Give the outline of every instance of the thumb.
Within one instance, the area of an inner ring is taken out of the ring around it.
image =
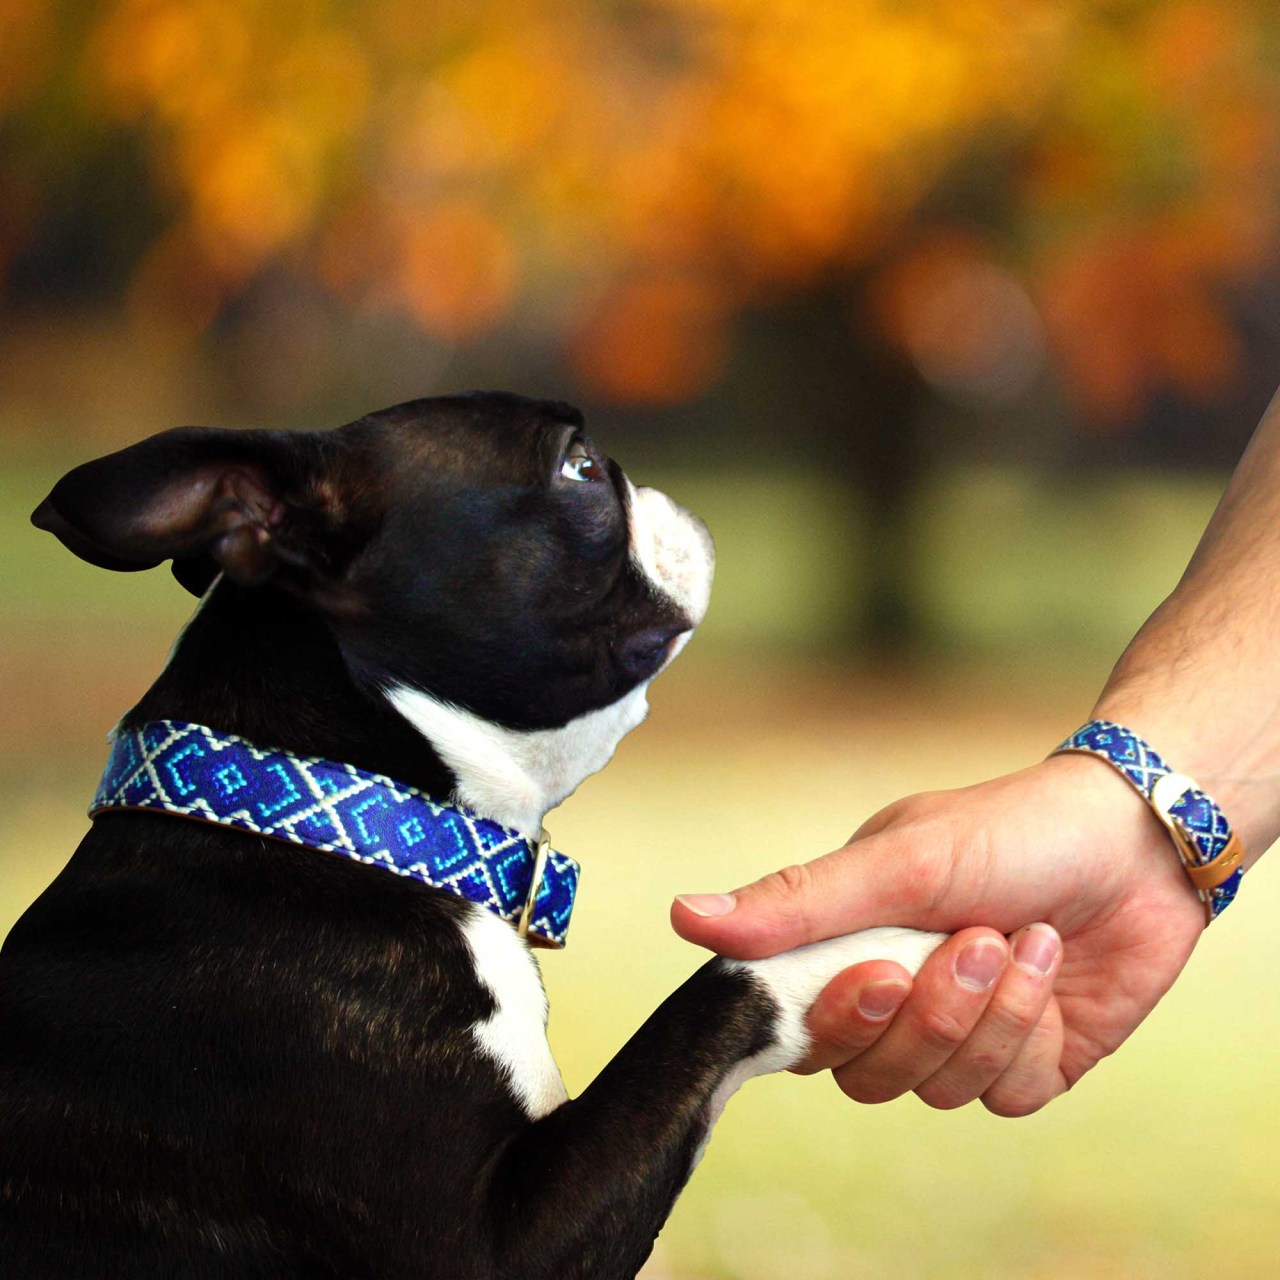
[[[936,856],[922,856],[902,839],[887,834],[870,836],[812,861],[783,868],[729,894],[693,894],[676,896],[671,909],[671,925],[682,938],[735,959],[759,959],[799,946],[875,926],[892,925],[929,929],[949,926],[936,909],[947,879],[944,861]]]

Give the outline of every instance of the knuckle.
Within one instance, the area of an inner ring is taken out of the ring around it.
[[[972,1102],[975,1096],[972,1092],[961,1089],[958,1084],[942,1080],[930,1080],[919,1086],[915,1091],[918,1097],[931,1108],[943,1111],[955,1110]]]
[[[967,1039],[970,1029],[968,1025],[944,1010],[932,1010],[921,1016],[918,1025],[919,1038],[926,1048],[936,1051],[953,1051]]]
[[[986,1109],[994,1115],[1004,1118],[1020,1118],[1028,1116],[1040,1110],[1048,1102],[1048,1098],[1025,1090],[1017,1089],[1004,1090],[992,1089],[982,1096],[982,1102]]]
[[[858,828],[846,841],[846,845],[851,844],[858,840],[880,832],[910,818],[913,811],[913,798],[904,798],[893,802],[878,811]]]
[[[805,864],[794,864],[769,873],[749,887],[749,896],[768,908],[762,912],[749,913],[745,933],[753,950],[749,953],[757,957],[773,956],[789,945],[794,946],[795,931],[808,935],[813,910],[815,882],[814,873]],[[793,940],[779,942],[779,938],[789,936]]]
[[[853,1062],[866,1046],[855,1042],[854,1038],[843,1031],[836,1033],[825,1030],[821,1034],[813,1035],[807,1053],[800,1063],[789,1069],[802,1074],[811,1074],[824,1069],[837,1070]]]
[[[989,1020],[1004,1036],[1020,1042],[1037,1028],[1042,1010],[1041,1002],[1034,1002],[1016,998],[1002,999],[998,993],[988,1012]]]
[[[761,887],[781,899],[796,902],[803,901],[811,887],[811,873],[806,865],[797,863],[786,866],[767,875],[761,883]]]
[[[886,1081],[851,1071],[838,1071],[833,1073],[836,1082],[842,1093],[855,1102],[866,1105],[874,1105],[896,1099],[904,1090],[891,1088]]]
[[[823,1036],[819,1049],[825,1059],[842,1065],[849,1064],[871,1047],[880,1032],[880,1028],[877,1024],[869,1031],[851,1022],[834,1034],[828,1033]]]
[[[847,844],[890,829],[926,823],[952,798],[951,793],[939,790],[916,793],[897,799],[876,812],[849,837]]]
[[[1002,1048],[992,1046],[975,1050],[968,1059],[968,1069],[973,1076],[987,1081],[994,1080],[1009,1064],[1013,1055],[1013,1046]]]

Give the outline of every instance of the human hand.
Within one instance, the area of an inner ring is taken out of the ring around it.
[[[787,868],[729,895],[691,895],[672,905],[672,924],[681,936],[726,955],[749,960],[871,926],[890,924],[959,932],[932,955],[915,979],[891,961],[872,961],[846,971],[829,984],[809,1015],[814,1044],[804,1070],[832,1069],[842,1090],[859,1102],[885,1101],[912,1089],[932,1107],[951,1108],[979,1098],[998,1115],[1028,1115],[1067,1088],[1126,1039],[1176,979],[1203,929],[1203,910],[1162,827],[1120,776],[1095,759],[1054,756],[1032,768],[966,789],[920,795],[893,804],[868,821],[842,849],[804,865]]]

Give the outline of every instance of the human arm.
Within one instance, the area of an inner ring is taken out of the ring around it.
[[[1175,980],[1200,935],[1204,914],[1165,833],[1142,800],[1102,761],[1069,755],[1045,760],[1021,772],[958,791],[910,797],[875,815],[843,849],[738,890],[729,913],[700,915],[678,899],[671,917],[681,935],[728,955],[754,957],[871,925],[890,923],[951,931],[982,922],[942,947],[911,984],[895,967],[863,965],[832,982],[811,1013],[815,1066],[834,1066],[840,1086],[859,1101],[883,1100],[914,1088],[932,1106],[955,1106],[979,1096],[995,1112],[1020,1115],[1039,1108],[1122,1043]],[[1272,401],[1181,581],[1126,649],[1094,708],[1094,716],[1122,722],[1153,743],[1173,766],[1197,779],[1229,815],[1252,863],[1280,833],[1280,518],[1280,401]],[[972,991],[956,977],[956,959],[963,947],[980,938],[1001,948],[1000,934],[1027,930],[1038,940],[1062,939],[1061,957],[1042,975],[1012,960],[985,991]],[[911,992],[895,1017],[875,1019],[857,1013],[856,995],[886,981]]]

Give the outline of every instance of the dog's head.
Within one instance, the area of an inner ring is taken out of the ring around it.
[[[222,573],[234,582],[303,599],[328,622],[357,680],[386,693],[435,740],[441,715],[528,736],[605,716],[619,737],[643,716],[643,690],[705,615],[714,565],[710,538],[701,522],[656,490],[636,488],[587,436],[580,413],[568,405],[491,392],[415,401],[378,412],[330,432],[230,431],[191,427],[169,431],[71,471],[32,516],[84,560],[114,570],[140,570],[171,559],[176,578],[199,595]]]

